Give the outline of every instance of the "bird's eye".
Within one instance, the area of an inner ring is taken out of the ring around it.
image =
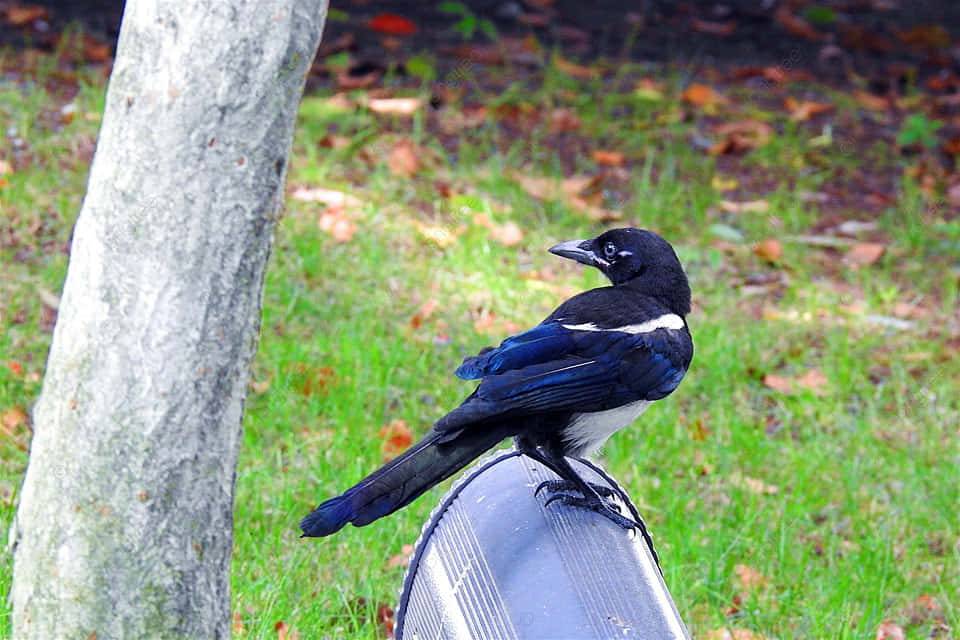
[[[607,242],[604,246],[603,251],[605,259],[606,257],[608,260],[615,257],[617,253],[617,248],[615,244],[611,242]]]

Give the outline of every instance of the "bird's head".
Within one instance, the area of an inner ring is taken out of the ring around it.
[[[667,303],[672,310],[684,315],[690,311],[690,291],[688,282],[680,262],[672,246],[659,235],[651,231],[633,228],[611,229],[593,239],[567,241],[551,247],[550,252],[599,269],[616,286],[626,285],[636,288]]]

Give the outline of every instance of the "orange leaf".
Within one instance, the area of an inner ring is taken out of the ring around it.
[[[793,14],[787,4],[782,4],[777,10],[774,15],[774,19],[789,32],[794,35],[813,41],[818,41],[822,39],[822,34],[815,29],[805,20]]]
[[[883,621],[878,627],[875,636],[875,640],[905,640],[905,633],[903,628],[891,621]]]
[[[574,77],[584,79],[589,79],[598,75],[597,70],[593,68],[577,64],[566,59],[559,55],[556,55],[553,60],[555,67],[562,72]]]
[[[38,20],[50,20],[50,13],[45,7],[34,5],[15,5],[9,6],[6,11],[6,21],[11,25],[17,27],[21,27]]]
[[[414,329],[419,329],[426,320],[432,315],[439,305],[436,300],[429,300],[422,305],[410,320],[411,327]]]
[[[351,240],[357,229],[356,224],[348,218],[343,208],[331,208],[321,214],[318,220],[318,225],[321,230],[331,234],[336,241],[340,243],[345,243]]]
[[[418,152],[413,142],[407,139],[401,139],[395,144],[390,153],[388,163],[390,171],[395,175],[409,178],[416,174],[419,170],[421,164]]]
[[[878,243],[858,243],[851,246],[845,255],[844,260],[850,265],[855,267],[871,265],[875,263],[881,258],[885,251],[885,245]]]
[[[417,33],[418,28],[412,21],[405,17],[396,14],[388,13],[380,13],[369,20],[368,25],[371,30],[390,35],[413,35]]]
[[[890,107],[890,103],[887,98],[875,95],[859,89],[855,89],[852,93],[852,96],[864,107],[871,110],[881,111],[886,110]]]
[[[599,164],[618,167],[623,165],[625,159],[623,154],[617,151],[603,150],[594,150],[591,154],[594,161]]]
[[[18,407],[13,407],[2,414],[0,421],[7,430],[12,430],[27,423],[28,417],[27,413],[22,409]]]
[[[395,419],[384,425],[379,432],[379,436],[384,440],[382,450],[386,459],[392,459],[405,450],[413,443],[413,435],[406,422],[400,419]]]
[[[812,368],[795,380],[799,387],[811,391],[817,395],[825,395],[825,388],[828,384],[828,379],[824,373],[817,368]]]
[[[791,97],[787,97],[784,101],[784,106],[790,113],[791,120],[799,122],[807,121],[812,117],[820,114],[832,111],[834,109],[834,105],[830,103],[821,103],[810,101],[799,101]]]
[[[757,570],[745,564],[737,564],[734,568],[735,573],[740,584],[746,589],[752,591],[762,587],[769,583],[769,579]]]
[[[236,635],[243,635],[245,632],[245,628],[243,622],[242,615],[239,613],[234,613],[232,620],[232,633]]]
[[[681,95],[682,100],[694,106],[700,107],[711,106],[726,101],[726,99],[718,93],[710,86],[697,83],[691,83]]]
[[[409,116],[419,110],[423,102],[420,98],[414,97],[397,97],[393,98],[371,98],[367,104],[368,109],[376,113]]]
[[[769,238],[762,241],[755,246],[753,250],[758,257],[769,262],[779,262],[783,255],[783,249],[780,241],[772,238]]]
[[[787,394],[793,393],[793,387],[792,380],[788,378],[771,374],[765,374],[763,378],[763,384],[772,390]]]

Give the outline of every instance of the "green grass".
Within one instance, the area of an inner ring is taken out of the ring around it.
[[[309,637],[383,637],[375,615],[380,604],[395,605],[403,569],[386,563],[410,544],[441,493],[438,489],[391,518],[323,540],[299,540],[296,523],[315,503],[346,488],[384,460],[379,429],[400,418],[419,435],[473,389],[451,375],[461,358],[539,321],[571,292],[601,284],[600,276],[558,260],[543,250],[558,240],[594,235],[604,228],[562,201],[542,203],[509,178],[510,173],[557,176],[598,172],[591,149],[619,149],[628,159],[621,174],[607,175],[601,205],[624,212],[622,223],[658,229],[677,247],[691,280],[696,306],[689,320],[697,348],[693,367],[676,393],[612,439],[602,455],[605,465],[629,489],[655,536],[668,584],[695,638],[719,627],[751,629],[769,638],[872,638],[880,622],[893,620],[912,638],[927,637],[937,624],[960,627],[958,444],[958,265],[960,225],[911,181],[900,183],[897,202],[881,213],[834,211],[843,219],[876,219],[887,254],[874,265],[850,268],[836,251],[798,242],[826,214],[798,196],[830,185],[838,171],[865,165],[855,154],[808,146],[821,128],[790,123],[782,110],[762,114],[779,133],[767,146],[735,159],[711,158],[689,142],[703,118],[679,103],[680,75],[665,71],[663,101],[638,100],[630,87],[657,72],[621,64],[615,72],[624,91],[610,92],[601,80],[574,80],[553,67],[530,77],[491,73],[488,92],[474,88],[469,100],[491,108],[485,123],[446,137],[437,134],[438,119],[463,108],[459,102],[406,120],[331,105],[325,92],[308,97],[302,110],[288,181],[344,190],[364,203],[350,214],[359,231],[342,245],[316,225],[323,206],[289,199],[268,275],[260,350],[254,365],[237,485],[233,599],[243,638],[274,638],[280,620]],[[0,412],[31,407],[38,394],[50,329],[50,292],[59,292],[66,267],[65,246],[82,197],[88,167],[81,151],[95,137],[104,86],[100,75],[80,73],[77,95],[46,70],[0,90],[0,115],[30,146],[0,190]],[[0,525],[10,525],[29,435],[21,424],[0,435]],[[512,128],[492,112],[495,107],[570,108],[583,120],[578,131],[552,134],[546,116]],[[422,146],[423,168],[412,178],[394,177],[386,164],[394,140],[406,135]],[[519,246],[503,247],[459,205],[469,201],[499,225],[512,220],[526,233]],[[787,396],[764,385],[767,373],[796,379],[815,367],[827,378],[821,387]],[[906,331],[885,328],[870,316],[891,316],[902,299],[923,308]],[[719,200],[767,199],[769,213],[722,213]],[[785,254],[770,265],[752,253],[754,242],[781,237]],[[736,582],[737,565],[747,565],[764,576],[763,584],[749,589]],[[42,117],[75,99],[79,115],[68,123]],[[460,234],[441,247],[419,231],[427,225]],[[709,229],[718,222],[738,231],[743,242],[718,241]],[[732,120],[757,114],[734,103],[720,109],[719,119]],[[725,193],[710,184],[715,175],[739,177],[742,186]],[[320,148],[316,142],[333,132],[352,141],[343,149]],[[417,327],[410,319],[431,299],[440,306]],[[940,611],[919,616],[916,601],[932,595]],[[9,589],[10,557],[1,556],[0,589]],[[0,618],[0,637],[9,634],[7,613]],[[492,312],[491,328],[475,323]],[[414,82],[407,91],[427,95]]]

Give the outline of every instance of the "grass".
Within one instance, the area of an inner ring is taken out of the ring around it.
[[[736,100],[711,117],[680,103],[681,74],[621,64],[615,72],[623,91],[606,91],[602,80],[575,80],[549,64],[541,76],[492,71],[461,100],[405,119],[337,105],[325,90],[306,97],[288,178],[291,184],[342,189],[363,203],[349,214],[359,230],[344,244],[317,228],[324,207],[289,198],[268,275],[260,350],[254,364],[237,484],[233,590],[236,636],[274,639],[280,620],[307,637],[382,638],[378,607],[395,604],[403,569],[387,563],[411,542],[441,493],[437,490],[388,519],[323,540],[299,540],[296,522],[318,501],[344,489],[383,461],[381,425],[403,419],[418,435],[473,389],[451,375],[461,358],[539,321],[566,296],[601,283],[600,275],[557,260],[543,250],[558,240],[595,235],[603,228],[567,202],[541,202],[508,177],[514,172],[536,176],[603,175],[602,206],[623,211],[622,222],[659,230],[677,247],[691,280],[696,306],[689,320],[697,347],[693,367],[679,390],[609,442],[602,462],[630,491],[655,535],[667,582],[695,638],[722,627],[748,629],[768,638],[870,638],[887,619],[905,628],[907,638],[947,637],[960,626],[960,525],[957,514],[960,455],[958,268],[960,226],[948,207],[900,173],[913,159],[886,160],[898,174],[891,204],[880,211],[823,208],[800,197],[835,184],[841,171],[866,171],[873,165],[842,148],[809,146],[822,129],[788,122],[785,112],[767,109],[762,117],[779,131],[769,144],[740,156],[713,158],[691,144],[691,135],[716,120],[733,120],[762,110],[768,95],[741,110]],[[11,523],[30,434],[13,409],[27,410],[36,401],[73,219],[79,209],[104,86],[101,74],[82,71],[67,84],[50,64],[0,89],[0,116],[25,142],[0,190],[0,413],[11,418],[0,438],[0,525]],[[844,261],[844,249],[811,245],[795,238],[820,232],[820,220],[876,220],[872,236],[887,247],[879,262],[855,268]],[[386,158],[399,138],[413,139],[424,166],[411,178],[392,175]],[[441,120],[461,113],[468,102],[490,107],[484,123],[444,135]],[[502,246],[474,217],[480,211],[498,225],[513,221],[525,234],[517,246]],[[573,132],[550,131],[550,109],[570,108],[582,122]],[[799,381],[813,369],[823,378],[788,394],[771,388],[765,375]],[[719,201],[767,199],[768,213],[723,213]],[[638,99],[631,88],[642,76],[663,79],[663,99]],[[597,167],[591,149],[621,150],[628,160],[622,171]],[[784,255],[771,264],[751,249],[766,238],[781,239]],[[350,141],[342,148],[321,148],[317,142],[332,133]],[[1,556],[0,589],[9,589],[10,559]],[[907,314],[909,329],[889,328],[882,319]],[[68,101],[78,106],[73,119],[56,116]],[[737,232],[734,241],[716,236],[717,223]],[[439,303],[432,315],[412,320],[430,300]],[[452,241],[437,243],[427,229],[444,230]],[[429,88],[412,82],[405,90],[425,96]],[[8,613],[0,617],[0,637],[9,634]],[[715,176],[739,185],[718,191]]]

